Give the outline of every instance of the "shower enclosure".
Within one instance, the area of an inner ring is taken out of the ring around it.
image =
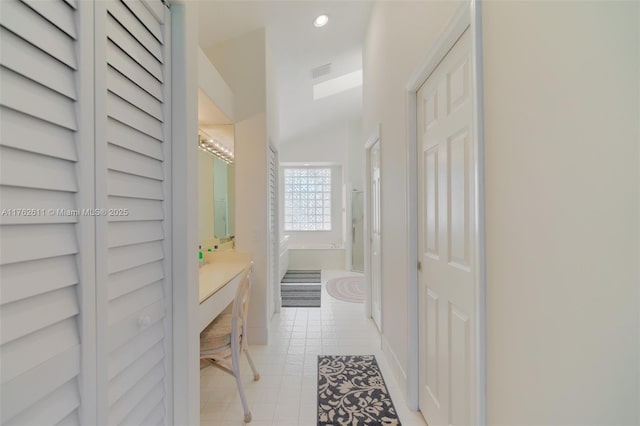
[[[364,222],[364,191],[353,190],[351,194],[351,206],[352,246],[352,270],[358,272],[364,272]]]

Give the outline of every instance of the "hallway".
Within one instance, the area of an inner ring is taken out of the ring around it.
[[[331,0],[96,0],[0,0],[0,425],[239,425],[245,418],[234,378],[215,368],[199,369],[199,356],[235,355],[255,425],[314,425],[331,416],[318,411],[318,355],[374,355],[403,425],[565,425],[640,426],[640,1]],[[367,304],[332,299],[326,283],[352,269],[364,270]],[[321,287],[281,289],[280,282],[287,271],[323,271]],[[254,382],[246,358],[237,359],[238,332],[250,347],[262,379]],[[236,315],[251,272],[250,306],[239,321],[220,315],[234,305]],[[378,413],[379,401],[357,389],[348,402]],[[350,378],[338,378],[319,400],[352,390]],[[377,370],[362,362],[371,380],[366,383],[380,391]],[[321,308],[276,308],[292,300],[316,307],[320,296]]]
[[[253,417],[252,425],[316,425],[317,370],[317,354],[374,354],[381,368],[385,381],[403,425],[424,425],[421,415],[408,410],[401,391],[397,385],[380,349],[380,338],[373,322],[364,316],[364,305],[337,300],[326,292],[326,282],[333,277],[358,274],[341,271],[322,270],[322,308],[283,308],[281,313],[274,315],[271,321],[269,346],[253,346],[250,350],[261,376],[259,382],[254,382],[245,356],[241,367],[244,377],[245,389]],[[201,426],[242,425],[243,413],[233,377],[217,369],[209,367],[201,371]]]

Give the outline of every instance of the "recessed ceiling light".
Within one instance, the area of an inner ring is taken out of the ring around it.
[[[313,24],[314,24],[315,27],[322,27],[327,24],[327,23],[329,19],[327,15],[326,14],[322,14],[315,19]]]

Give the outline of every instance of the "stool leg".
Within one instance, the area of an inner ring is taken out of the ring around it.
[[[252,418],[247,402],[242,383],[242,379],[240,373],[240,362],[239,339],[232,333],[231,351],[232,359],[232,366],[243,408],[244,412],[244,419],[245,423],[251,422]]]
[[[249,363],[254,375],[254,381],[258,381],[260,378],[260,376],[258,372],[257,371],[252,359],[248,350],[245,346],[244,351],[247,357]]]
[[[235,363],[234,365],[234,373],[240,397],[244,412],[244,422],[247,423],[251,422],[252,418],[251,413],[249,409],[244,391],[240,374],[239,369]]]

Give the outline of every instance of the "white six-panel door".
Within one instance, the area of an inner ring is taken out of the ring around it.
[[[474,193],[471,70],[471,32],[467,29],[429,77],[417,93],[418,129],[419,259],[421,266],[419,277],[419,357],[420,379],[419,396],[420,408],[430,426],[443,425],[468,425],[474,422],[474,378],[476,366],[474,362],[475,267]]]

